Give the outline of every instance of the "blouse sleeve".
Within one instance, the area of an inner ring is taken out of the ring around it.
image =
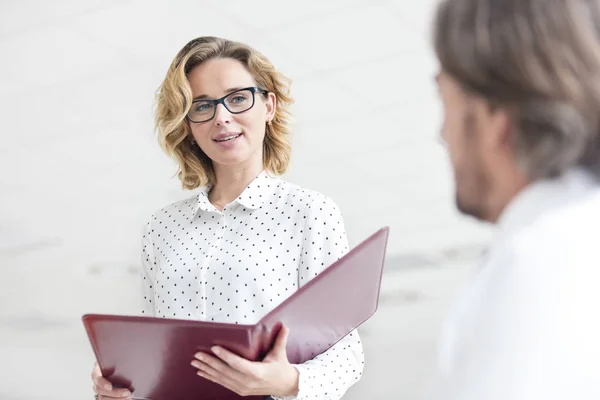
[[[352,330],[348,335],[322,354],[302,364],[294,365],[299,372],[299,391],[297,396],[278,398],[288,400],[325,400],[340,399],[352,385],[359,381],[362,375],[364,364],[364,355],[361,341],[357,332]],[[321,195],[311,194],[312,199],[308,210],[303,234],[304,238],[299,270],[299,285],[303,286],[330,265],[348,252],[348,242],[341,212],[335,203],[330,199]]]

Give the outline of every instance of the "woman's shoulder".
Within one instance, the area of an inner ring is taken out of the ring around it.
[[[198,208],[198,194],[187,198],[173,202],[159,209],[152,213],[148,220],[149,224],[156,220],[161,221],[167,220],[171,221],[181,219],[188,219],[196,213]]]
[[[338,210],[339,208],[333,199],[319,191],[298,185],[279,178],[272,178],[277,184],[277,189],[275,195],[299,201],[306,207],[311,209],[316,207],[321,208],[325,207],[329,209]]]

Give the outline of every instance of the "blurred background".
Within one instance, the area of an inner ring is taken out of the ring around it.
[[[191,195],[180,189],[174,164],[161,153],[153,129],[153,96],[176,52],[190,39],[204,35],[220,36],[248,43],[260,51],[293,80],[295,124],[292,168],[284,178],[332,197],[342,209],[351,245],[356,244],[383,225],[392,226],[379,312],[361,328],[367,359],[364,379],[349,391],[345,399],[421,399],[431,377],[440,325],[454,295],[489,240],[491,230],[455,213],[452,177],[444,149],[437,140],[442,115],[433,80],[437,66],[430,44],[430,23],[435,0],[322,0],[288,1],[264,0],[162,0],[0,0],[0,353],[0,399],[91,399],[92,353],[80,319],[85,312],[137,314],[140,299],[138,277],[141,226],[151,213],[169,203]]]

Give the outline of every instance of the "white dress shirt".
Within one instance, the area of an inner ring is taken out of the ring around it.
[[[142,252],[143,314],[160,317],[246,324],[253,324],[348,251],[348,244],[341,214],[335,203],[323,195],[274,178],[264,171],[248,186],[238,198],[219,211],[208,201],[207,188],[203,188],[197,196],[169,205],[153,215],[145,227]],[[326,352],[303,364],[297,366],[300,376],[298,399],[339,399],[362,375],[364,358],[361,341],[357,333],[353,332]]]
[[[575,400],[600,399],[600,184],[589,173],[574,169],[559,179],[538,182],[525,189],[505,210],[499,222],[499,236],[482,267],[478,269],[451,313],[444,333],[439,363],[440,380],[435,388],[434,398],[448,400]]]

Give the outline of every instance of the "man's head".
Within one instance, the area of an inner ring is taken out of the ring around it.
[[[435,23],[434,43],[441,70],[436,78],[444,105],[443,138],[447,143],[455,175],[458,207],[463,212],[481,219],[494,222],[511,199],[525,186],[535,180],[555,177],[574,167],[585,167],[600,177],[600,0],[445,0],[438,7]]]

